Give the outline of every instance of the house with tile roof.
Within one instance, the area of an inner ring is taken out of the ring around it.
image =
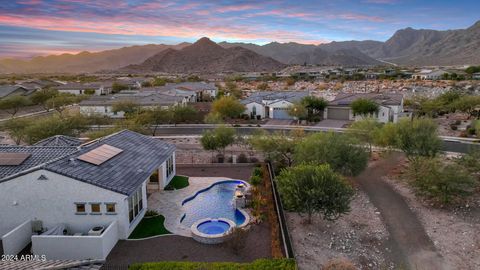
[[[119,239],[127,239],[143,217],[147,208],[147,187],[162,189],[169,183],[175,174],[175,145],[127,130],[123,131],[80,145],[72,141],[55,143],[59,138],[50,139],[33,146],[0,146],[0,214],[0,233],[3,249],[8,254],[16,254],[31,242],[33,254],[44,254],[50,259],[104,259]]]
[[[4,98],[14,96],[27,96],[33,93],[34,91],[28,89],[22,86],[18,85],[0,85],[0,98]]]
[[[325,119],[353,121],[362,119],[362,116],[354,114],[351,108],[351,104],[358,99],[367,99],[373,101],[379,106],[379,110],[377,114],[373,115],[378,121],[383,123],[392,122],[397,122],[399,118],[407,116],[404,112],[403,105],[403,94],[391,93],[341,93],[336,96],[334,100],[330,101],[329,104],[325,110],[324,115]]]
[[[166,108],[179,105],[184,105],[188,103],[188,98],[180,95],[169,95],[155,91],[123,91],[117,94],[105,96],[93,96],[88,99],[81,101],[79,105],[81,113],[85,115],[91,115],[93,114],[102,115],[114,118],[124,118],[124,112],[114,112],[113,107],[117,102],[126,101],[130,101],[143,108],[152,108],[159,107]]]
[[[245,105],[246,109],[245,113],[247,113],[252,118],[257,118],[264,119],[262,118],[279,119],[295,119],[288,114],[288,109],[296,102],[298,102],[305,97],[310,95],[310,92],[306,91],[259,91],[253,93],[248,97],[240,101]]]

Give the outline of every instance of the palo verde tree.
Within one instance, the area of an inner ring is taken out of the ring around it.
[[[231,96],[224,96],[214,101],[212,105],[212,114],[217,114],[222,117],[225,118],[235,118],[240,116],[245,110],[246,109],[244,105],[240,103],[237,99]]]
[[[379,135],[380,130],[382,126],[376,119],[368,117],[363,119],[359,121],[355,121],[348,129],[350,135],[362,142],[367,144],[369,148],[370,153],[372,153],[372,147],[375,142],[375,140]]]
[[[359,144],[359,142],[350,136],[331,132],[327,133],[316,133],[308,136],[296,146],[294,158],[297,163],[306,163],[329,164],[333,170],[343,175],[350,176],[354,176],[359,174],[366,168],[369,156],[367,150]]]
[[[46,89],[41,89],[36,91],[30,96],[30,100],[31,100],[33,104],[37,104],[42,106],[44,109],[48,111],[50,109],[47,105],[47,101],[52,98],[58,95],[59,94],[57,90],[49,88],[44,88]]]
[[[130,117],[139,110],[139,105],[135,102],[131,100],[119,100],[112,104],[112,111],[116,113],[120,112],[124,112],[124,113],[126,117]]]
[[[365,116],[371,115],[375,113],[378,113],[379,109],[379,106],[373,101],[368,99],[360,98],[358,99],[357,99],[351,103],[351,107],[354,114],[358,115]]]
[[[323,116],[323,113],[328,104],[328,103],[325,99],[312,96],[306,96],[301,100],[301,104],[307,109],[307,121],[312,122],[316,122],[322,120]]]
[[[278,188],[285,206],[289,210],[307,214],[307,220],[310,224],[313,213],[320,213],[325,220],[333,221],[337,219],[343,214],[349,212],[350,208],[349,206],[354,193],[353,189],[348,182],[332,170],[328,164],[319,165],[307,164],[302,164],[288,168],[282,170],[277,178]]]
[[[436,156],[440,149],[441,143],[437,133],[437,125],[433,120],[424,118],[416,118],[412,120],[402,119],[396,125],[396,146],[404,152],[409,160],[413,161],[419,157],[427,157],[432,158]]]
[[[248,142],[252,148],[263,153],[266,159],[276,163],[277,165],[291,167],[294,161],[294,155],[295,149],[298,143],[303,139],[305,135],[303,130],[299,129],[295,130],[291,130],[289,133],[283,132],[277,132],[270,134],[263,130],[259,130],[252,135],[248,140]]]
[[[21,108],[26,106],[30,104],[30,100],[27,98],[23,96],[17,95],[14,96],[6,97],[0,100],[0,110],[4,110],[8,112],[11,116],[13,118],[18,112]]]
[[[288,109],[288,115],[289,115],[293,117],[300,123],[300,121],[306,119],[308,115],[308,112],[305,106],[300,102],[296,102],[289,106]]]
[[[234,128],[223,126],[219,126],[213,130],[205,131],[200,139],[200,142],[204,150],[211,151],[216,151],[220,154],[224,156],[226,147],[227,147],[235,142],[236,132]]]
[[[82,100],[83,96],[77,96],[73,94],[65,93],[58,93],[60,94],[55,95],[47,100],[45,105],[48,109],[52,109],[58,112],[61,117],[63,113],[70,105],[71,105],[76,103]]]

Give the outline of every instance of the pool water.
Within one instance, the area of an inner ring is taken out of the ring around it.
[[[200,223],[197,227],[198,231],[199,231],[203,233],[212,235],[217,234],[225,233],[226,232],[230,229],[230,225],[227,222],[219,220],[213,221],[207,221]]]
[[[193,196],[186,199],[182,203],[185,213],[180,222],[184,225],[188,227],[200,219],[209,218],[215,219],[220,218],[225,218],[234,221],[236,225],[240,225],[244,223],[246,219],[244,215],[235,208],[233,199],[235,190],[238,184],[245,184],[245,182],[237,180],[228,180],[226,181],[218,182],[206,189],[201,190]]]

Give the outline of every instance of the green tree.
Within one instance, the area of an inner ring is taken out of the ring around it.
[[[52,98],[58,95],[59,94],[57,90],[49,88],[45,88],[45,89],[38,90],[31,95],[30,98],[32,102],[32,103],[41,105],[44,109],[48,111],[49,109],[47,105],[47,101]]]
[[[436,199],[445,204],[451,203],[455,199],[467,196],[473,193],[474,189],[476,186],[476,182],[466,170],[461,166],[455,163],[449,164],[443,164],[438,159],[432,158],[421,158],[412,162],[409,172],[413,180],[412,183],[419,194],[425,196]]]
[[[328,103],[325,99],[312,96],[307,96],[302,99],[301,102],[307,110],[307,120],[310,122],[315,122],[321,120],[323,117],[323,113],[325,109],[328,105]]]
[[[290,167],[294,161],[294,155],[295,149],[297,145],[305,136],[303,130],[292,130],[288,133],[284,132],[277,132],[270,134],[263,130],[258,130],[248,139],[248,143],[252,146],[252,148],[263,153],[266,158],[267,159],[276,163],[282,166],[286,166]]]
[[[404,152],[409,160],[413,160],[419,157],[435,157],[440,150],[441,142],[437,133],[437,125],[432,119],[417,118],[412,120],[404,119],[400,120],[397,124],[396,146]]]
[[[76,103],[81,100],[82,97],[77,96],[73,94],[64,93],[60,93],[50,98],[46,101],[46,106],[48,109],[52,109],[57,111],[61,116],[65,110],[71,105]]]
[[[368,145],[370,153],[372,153],[372,147],[376,139],[379,135],[380,130],[382,126],[376,119],[372,118],[365,118],[359,121],[356,121],[350,126],[348,130],[350,134],[362,142],[366,143]]]
[[[301,163],[312,163],[329,164],[332,169],[342,174],[342,175],[353,176],[357,175],[365,169],[368,163],[369,155],[366,149],[358,144],[358,141],[347,135],[330,132],[328,133],[317,133],[306,137],[296,148],[294,157],[296,162]]]
[[[159,77],[158,77],[154,79],[152,83],[152,86],[162,86],[166,85],[167,81],[166,79]]]
[[[397,125],[394,123],[387,123],[382,126],[382,127],[378,129],[374,138],[374,144],[383,147],[387,147],[392,148],[396,147],[397,141]]]
[[[118,82],[114,82],[112,85],[112,93],[117,93],[123,90],[127,90],[130,88],[126,85]]]
[[[453,111],[457,111],[461,112],[466,113],[471,117],[480,117],[478,109],[480,106],[480,96],[473,96],[467,95],[461,97],[451,104],[451,107]]]
[[[126,118],[131,117],[132,117],[134,113],[138,112],[138,111],[140,108],[140,106],[135,102],[131,100],[121,100],[114,102],[112,105],[112,111],[116,113],[120,112],[124,112]]]
[[[225,148],[234,143],[235,142],[236,134],[235,130],[232,128],[224,126],[220,126],[212,130],[204,132],[200,140],[202,146],[205,150],[214,151],[218,151],[219,154],[225,155]]]
[[[236,81],[227,81],[225,84],[225,91],[231,95],[229,96],[232,96],[238,99],[241,98],[242,94],[240,89],[238,88],[236,83],[234,82]]]
[[[25,141],[26,135],[26,128],[30,125],[31,125],[33,120],[32,120],[28,118],[17,118],[13,119],[13,118],[6,121],[3,128],[15,142],[18,145],[24,141]]]
[[[351,107],[354,114],[359,115],[365,116],[370,115],[374,113],[378,113],[379,109],[379,106],[374,101],[367,99],[361,98],[356,100],[351,103]]]
[[[338,219],[341,215],[350,212],[350,203],[354,195],[354,191],[350,184],[337,174],[327,165],[300,164],[296,166],[285,169],[283,169],[277,178],[278,188],[285,206],[289,210],[307,214],[307,221],[311,224],[311,218],[314,213],[320,213],[325,220],[332,221]]]
[[[288,114],[296,119],[297,119],[298,123],[300,123],[300,121],[306,119],[308,115],[308,113],[307,109],[303,104],[299,102],[296,102],[292,105],[288,107]]]
[[[23,96],[17,95],[13,96],[12,96],[4,98],[0,100],[0,109],[6,111],[10,114],[12,118],[16,115],[21,108],[26,106],[30,104],[30,103],[29,99]]]
[[[245,106],[242,104],[235,98],[231,96],[224,96],[219,99],[214,101],[212,105],[212,113],[216,113],[222,117],[225,118],[235,118],[240,116],[245,110]]]
[[[191,121],[197,119],[198,113],[196,109],[190,106],[174,106],[170,108],[170,109],[173,119],[172,118],[174,124],[181,123]]]
[[[48,117],[44,117],[36,119],[31,124],[26,127],[25,132],[25,140],[28,144],[32,144],[41,140],[55,135],[59,135],[78,136],[82,132],[88,130],[88,120],[83,116],[79,114],[67,115],[61,118],[59,114],[55,114]]]
[[[152,136],[155,136],[158,129],[160,125],[172,123],[174,118],[173,115],[173,111],[168,109],[164,109],[159,106],[152,109],[142,111],[137,117],[136,121],[142,125],[146,126],[149,128],[153,126],[152,132]]]

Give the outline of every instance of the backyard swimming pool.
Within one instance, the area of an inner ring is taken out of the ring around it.
[[[237,185],[242,184],[247,184],[243,181],[237,180],[227,180],[225,181],[218,182],[205,189],[200,190],[194,195],[184,200],[182,203],[183,208],[185,212],[181,219],[180,223],[188,227],[189,227],[198,220],[209,218],[215,219],[222,218],[228,219],[234,222],[238,226],[242,225],[246,220],[245,214],[235,208],[233,199],[235,191]]]

